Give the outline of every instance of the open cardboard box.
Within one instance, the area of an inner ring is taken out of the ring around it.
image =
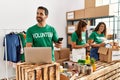
[[[119,49],[109,48],[104,47],[100,47],[98,51],[99,55],[100,62],[101,61],[108,62],[108,63],[113,61],[117,61],[120,60],[120,50]]]
[[[61,48],[60,50],[56,50],[54,51],[55,57],[56,62],[60,63],[62,65],[63,62],[65,61],[69,61],[70,55],[70,49],[68,48]]]

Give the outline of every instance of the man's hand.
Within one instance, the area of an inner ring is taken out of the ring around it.
[[[32,43],[26,43],[26,47],[32,47]]]
[[[61,48],[62,46],[62,41],[59,41],[59,43],[55,43],[55,47],[57,48]]]

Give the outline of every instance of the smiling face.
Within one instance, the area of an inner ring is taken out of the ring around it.
[[[39,9],[37,10],[36,19],[38,23],[44,22],[47,18],[49,16],[45,15],[45,10],[41,9]]]
[[[104,33],[102,34],[106,35],[106,24],[103,22],[99,22],[94,31],[101,33]]]
[[[105,27],[104,23],[103,25],[102,23],[99,27],[98,31],[100,31],[102,33],[104,31]]]

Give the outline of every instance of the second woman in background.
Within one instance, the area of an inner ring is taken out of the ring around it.
[[[106,24],[104,22],[100,22],[96,27],[94,31],[90,34],[89,38],[88,42],[89,41],[91,47],[92,47],[90,51],[90,57],[92,58],[96,58],[94,59],[99,60],[99,56],[98,51],[99,47],[101,47],[105,46],[104,39],[105,41],[106,31]]]

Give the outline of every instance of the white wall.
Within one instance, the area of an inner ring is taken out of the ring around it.
[[[63,43],[63,47],[66,47],[66,13],[67,11],[71,11],[84,8],[84,0],[9,0],[0,0],[0,30],[0,40],[1,38],[0,47],[1,45],[0,51],[1,55],[0,53],[0,79],[4,77],[5,77],[5,62],[3,60],[3,48],[2,44],[3,36],[7,33],[11,31],[12,31],[12,29],[20,29],[25,30],[29,27],[35,24],[36,22],[36,18],[35,20],[36,15],[36,11],[37,7],[42,5],[43,6],[47,7],[49,11],[49,16],[47,21],[49,25],[50,24],[53,25],[57,31],[59,36],[62,37],[64,37]],[[9,74],[7,75],[11,76],[15,74],[15,69],[13,69],[10,65],[8,69]],[[5,29],[9,29],[11,30],[3,30]]]

